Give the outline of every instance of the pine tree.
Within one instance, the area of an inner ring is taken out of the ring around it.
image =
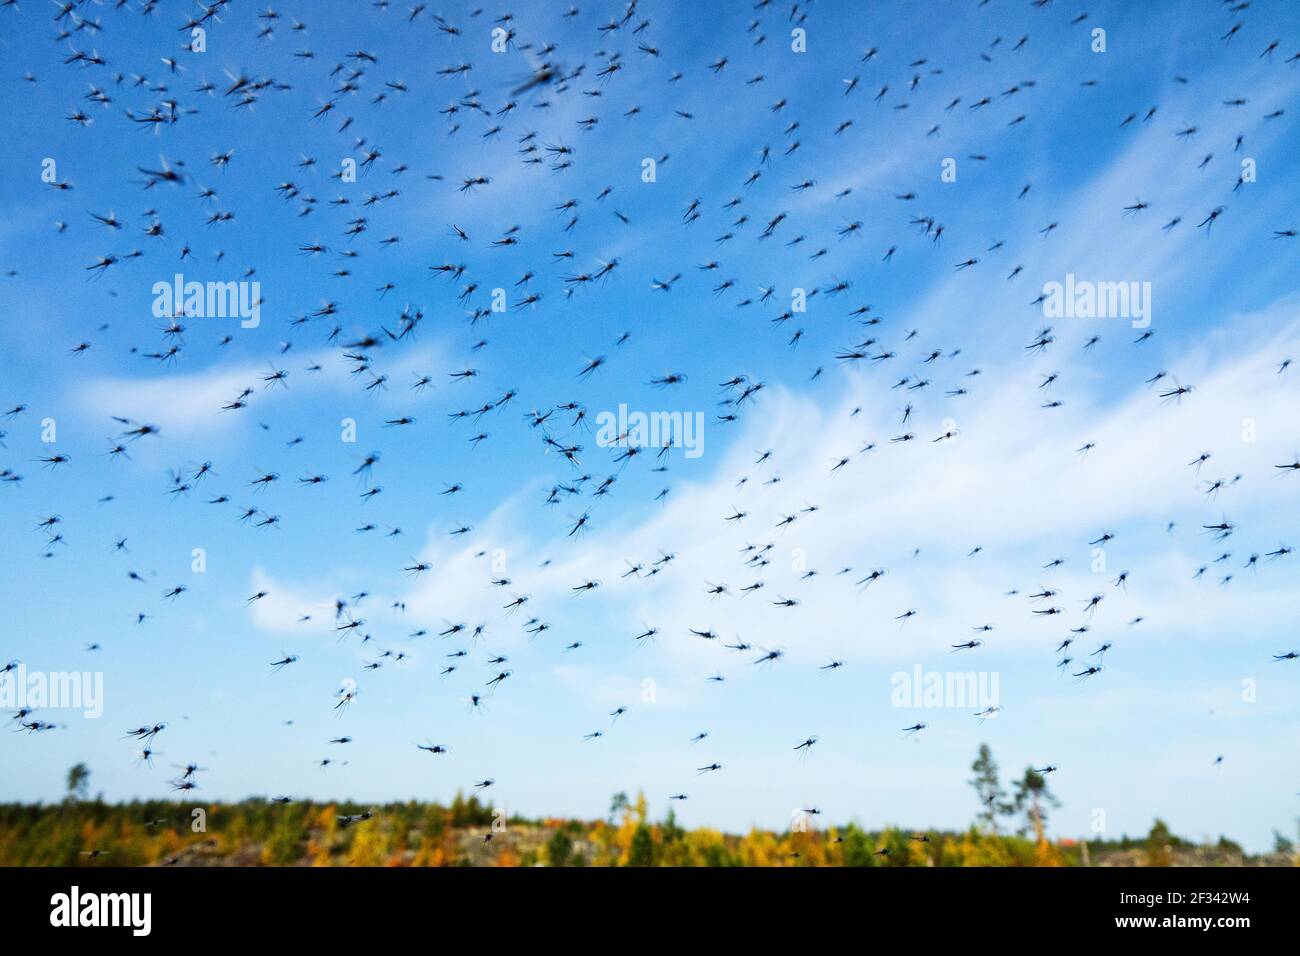
[[[89,768],[83,763],[79,762],[70,768],[67,777],[67,801],[74,802],[85,799],[88,793],[90,774]]]
[[[1009,812],[1006,796],[999,779],[998,767],[987,744],[981,744],[977,758],[972,765],[974,776],[968,783],[976,790],[982,809],[977,813],[976,821],[988,827],[993,834],[998,835],[997,817]]]
[[[628,865],[635,867],[646,867],[654,865],[654,842],[649,828],[644,823],[640,823],[634,832],[629,851]]]
[[[547,843],[547,860],[549,865],[553,867],[563,867],[569,862],[572,851],[572,840],[563,828],[558,828]]]
[[[1058,807],[1059,801],[1050,791],[1044,776],[1029,766],[1021,780],[1016,783],[1013,805],[1014,812],[1023,812],[1039,843],[1045,842],[1046,806]]]

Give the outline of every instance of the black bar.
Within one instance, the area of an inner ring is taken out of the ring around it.
[[[772,943],[773,935],[855,927],[867,939],[903,926],[923,933],[925,942],[966,939],[984,946],[1001,940],[1121,938],[1183,940],[1196,935],[1227,945],[1242,932],[1293,932],[1293,901],[1300,886],[1295,869],[1240,868],[882,869],[557,869],[181,868],[0,869],[0,909],[8,938],[80,936],[133,940],[132,927],[52,927],[53,897],[77,887],[82,902],[89,893],[149,893],[149,939],[169,943],[284,942],[335,944],[350,938],[369,942],[427,932],[431,939],[476,939],[494,946],[513,937],[539,946],[547,937],[575,940],[623,940],[670,931],[663,944],[691,938]],[[1152,925],[1119,925],[1133,919],[1154,921]]]

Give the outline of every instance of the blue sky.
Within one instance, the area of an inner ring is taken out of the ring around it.
[[[797,806],[871,826],[965,826],[977,809],[966,779],[979,743],[988,741],[1007,775],[1055,764],[1053,833],[1083,837],[1103,810],[1107,835],[1145,832],[1157,815],[1188,837],[1229,835],[1258,850],[1294,827],[1300,804],[1299,663],[1271,659],[1296,648],[1293,555],[1246,563],[1295,540],[1297,480],[1274,468],[1299,452],[1296,370],[1276,371],[1296,348],[1296,240],[1273,235],[1296,227],[1297,12],[1287,3],[1050,3],[803,4],[796,23],[786,8],[641,2],[621,30],[600,33],[622,4],[516,4],[511,49],[492,53],[493,10],[443,9],[459,36],[441,34],[429,13],[361,4],[229,5],[208,28],[206,53],[181,50],[183,10],[82,5],[102,27],[58,39],[55,6],[3,10],[9,148],[4,150],[0,404],[28,410],[4,421],[0,465],[25,477],[0,489],[9,620],[0,653],[38,671],[103,671],[105,716],[48,711],[65,729],[0,736],[0,799],[55,800],[69,765],[84,760],[108,799],[167,795],[173,764],[202,763],[200,795],[445,799],[487,777],[498,805],[523,815],[603,815],[612,792],[639,790],[690,826],[785,827]],[[536,429],[526,417],[570,402],[584,409],[703,412],[704,454],[620,463],[564,410]],[[168,364],[144,356],[167,346],[150,291],[157,280],[238,281],[251,267],[265,300],[258,329],[224,318],[185,317],[181,352]],[[1064,276],[1152,283],[1150,339],[1121,318],[1047,320],[1033,299]],[[1002,713],[980,724],[967,707],[907,711],[890,705],[890,675],[915,668],[997,673]],[[367,390],[338,345],[395,328],[405,306],[425,315],[415,334],[371,351],[388,388]],[[467,312],[532,270],[540,302],[471,324]],[[1103,672],[1078,683],[1057,668],[1056,645],[1078,626],[1076,662],[1109,641]],[[359,594],[367,644],[334,632],[333,599]],[[571,169],[522,163],[525,134],[571,150]],[[577,78],[511,97],[546,57]],[[124,429],[111,416],[159,426],[118,459],[104,455]],[[124,730],[166,720],[151,769]],[[238,75],[272,80],[244,110],[220,92]],[[507,655],[511,677],[474,712],[469,695],[486,693],[492,655]],[[168,474],[210,461],[215,473],[176,497]],[[737,640],[785,653],[768,667],[718,645]],[[127,120],[174,98],[177,120],[159,129]],[[375,146],[382,155],[352,184],[330,175]],[[765,387],[741,406],[720,405],[736,375]],[[564,277],[617,263],[610,275],[567,296]],[[141,189],[162,156],[187,181]],[[373,54],[353,92],[335,92],[361,49]],[[478,643],[435,635],[454,622],[487,626]],[[92,279],[88,264],[136,249],[145,253]],[[678,556],[660,575],[620,575],[664,553]],[[476,423],[448,416],[518,393]],[[740,548],[771,543],[767,567],[747,568]],[[835,359],[867,337],[881,362]],[[237,520],[251,505],[281,521],[263,530]],[[350,678],[361,693],[341,717],[333,695]],[[372,450],[382,455],[368,484],[350,474]],[[583,445],[577,469],[542,442]],[[107,66],[63,64],[76,51],[99,51]],[[794,290],[822,290],[785,322]],[[291,322],[333,301],[340,338],[327,317]],[[1158,398],[1171,381],[1195,389],[1178,403]],[[1219,543],[1201,527],[1227,519],[1235,533]],[[944,225],[941,242],[910,222],[926,216]],[[35,526],[60,514],[63,545]],[[443,262],[466,266],[460,281],[431,274]],[[533,615],[552,627],[532,640],[521,627]],[[1113,533],[1098,571],[1090,540]],[[547,493],[588,473],[581,495]],[[1050,324],[1053,342],[1041,353],[1025,349]],[[70,191],[41,182],[46,158]],[[409,656],[370,671],[382,648]],[[349,240],[345,222],[363,214],[367,232]],[[249,482],[270,470],[282,481],[256,492]],[[524,612],[502,610],[512,594],[531,595]],[[357,421],[357,442],[340,441],[342,419]],[[889,572],[867,589],[853,584],[876,567]],[[248,408],[220,411],[248,386]],[[518,245],[491,246],[517,225]],[[1255,178],[1234,189],[1247,158]]]

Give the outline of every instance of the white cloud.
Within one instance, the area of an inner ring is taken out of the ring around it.
[[[1275,358],[1297,328],[1260,334],[1286,310],[1285,302],[1269,313],[1236,324],[1238,341],[1214,342],[1215,365],[1196,348],[1179,363],[1196,389],[1179,404],[1161,401],[1153,389],[1137,384],[1125,396],[1093,398],[1077,388],[1059,409],[1041,409],[1037,378],[1011,368],[990,371],[985,391],[970,396],[955,439],[932,444],[940,425],[912,422],[916,441],[893,445],[888,438],[903,433],[886,380],[851,374],[839,406],[826,413],[796,393],[777,389],[756,409],[707,482],[675,485],[671,503],[639,520],[603,525],[599,506],[585,535],[542,541],[526,536],[516,515],[532,491],[501,508],[461,546],[436,529],[421,558],[434,564],[405,597],[413,617],[489,622],[492,631],[509,633],[533,615],[554,625],[551,640],[569,640],[579,604],[590,628],[633,649],[633,636],[646,625],[660,627],[659,645],[690,666],[713,666],[724,659],[720,645],[739,637],[760,647],[783,647],[794,658],[823,663],[830,657],[892,656],[902,642],[931,654],[968,638],[974,625],[997,623],[990,649],[1050,642],[1084,621],[1081,604],[1095,591],[1108,595],[1091,622],[1095,632],[1117,640],[1130,633],[1210,637],[1222,621],[1250,615],[1258,632],[1284,619],[1286,591],[1274,564],[1242,569],[1247,554],[1278,547],[1269,512],[1291,500],[1295,489],[1272,467],[1292,456],[1290,423],[1300,416],[1300,396],[1275,374]],[[1221,548],[1199,527],[1226,513],[1240,528]],[[620,577],[632,561],[649,565],[665,551],[678,555],[657,577]],[[769,567],[745,568],[741,548],[771,544]],[[1003,592],[1051,585],[1061,595],[1037,604]],[[1103,573],[1093,572],[1091,540],[1112,531]],[[1195,583],[1192,573],[1224,549],[1235,556]],[[886,576],[861,594],[851,584],[874,567],[888,567]],[[1206,482],[1239,474],[1241,483],[1207,497]],[[501,608],[515,594],[530,594],[528,607],[508,617]],[[1199,477],[1187,463],[1208,448],[1216,452]],[[758,469],[751,449],[775,448],[771,463]],[[1039,620],[1029,610],[1056,605],[1066,615]],[[688,628],[716,630],[722,640],[709,642],[688,633]],[[750,515],[734,527],[723,520],[735,507]],[[1258,440],[1243,441],[1245,419],[1254,419]],[[593,593],[570,590],[590,578],[602,583]],[[705,583],[729,585],[729,595],[710,596]],[[1126,590],[1111,583],[1122,569],[1131,572]],[[1058,571],[1040,567],[1059,555],[1068,560]],[[1235,582],[1221,589],[1213,582],[1231,570]],[[738,590],[760,579],[767,584],[755,594]],[[920,613],[903,624],[894,618],[911,607]],[[796,608],[773,606],[785,596],[801,601]],[[510,577],[509,588],[490,587],[492,577]],[[852,463],[834,474],[831,467],[845,455]],[[1086,440],[1097,444],[1086,456],[1076,451]],[[776,524],[791,513],[798,519],[783,530]],[[805,567],[819,574],[802,581]]]

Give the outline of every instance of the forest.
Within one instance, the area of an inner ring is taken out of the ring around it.
[[[814,807],[796,817],[784,832],[754,828],[743,834],[680,827],[671,809],[661,820],[652,820],[645,795],[614,794],[606,818],[594,820],[506,817],[473,795],[457,795],[448,806],[414,801],[378,805],[251,798],[235,803],[159,801],[112,803],[90,796],[90,770],[80,763],[69,770],[65,799],[55,804],[0,804],[0,866],[560,866],[707,867],[837,866],[856,867],[940,866],[955,867],[1056,866],[1297,866],[1300,860],[1295,841],[1277,832],[1271,852],[1252,855],[1224,836],[1209,844],[1180,839],[1159,819],[1144,836],[1079,840],[1048,835],[1048,814],[1058,805],[1045,775],[1028,767],[1009,789],[1003,786],[991,752],[983,745],[971,768],[977,815],[964,831],[916,830],[903,827],[865,828],[855,822],[824,823]]]

